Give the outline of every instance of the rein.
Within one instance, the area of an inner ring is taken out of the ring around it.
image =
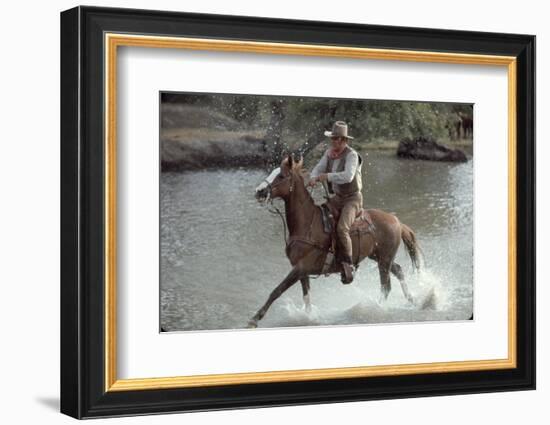
[[[283,225],[283,234],[286,247],[289,244],[287,236],[287,226],[286,221],[282,213],[279,208],[274,205],[273,204],[271,199],[270,202],[270,206],[268,206],[267,210],[271,213],[275,215],[279,215],[282,221]]]
[[[286,247],[289,245],[287,234],[287,226],[286,221],[282,213],[279,208],[273,205],[273,200],[270,195],[270,205],[267,209],[271,214],[279,215],[283,224],[283,234]],[[288,192],[292,192],[294,187],[294,181],[292,178],[292,174],[289,174],[286,178],[273,185],[266,179],[264,179],[268,186],[270,194],[274,187],[276,187],[281,184],[286,182],[287,178],[291,180],[291,184]]]
[[[267,209],[271,213],[280,217],[283,224],[283,233],[285,244],[287,248],[294,242],[301,242],[307,244],[316,248],[322,251],[326,251],[330,249],[323,246],[317,242],[311,239],[311,234],[314,218],[314,214],[312,216],[309,228],[306,237],[287,235],[288,229],[286,221],[284,216],[280,209],[273,204],[273,200],[270,198],[270,204]],[[277,186],[286,181],[283,180],[274,185],[272,185],[266,180],[270,189]],[[291,193],[294,185],[294,181],[293,180],[289,190]],[[326,194],[328,200],[328,191],[325,185],[323,184]],[[311,188],[310,194],[313,192],[314,188]],[[292,178],[291,175],[286,178]]]

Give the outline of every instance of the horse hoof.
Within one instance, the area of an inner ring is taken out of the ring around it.
[[[310,314],[312,309],[310,300],[309,295],[304,296],[304,309],[307,314]]]
[[[252,329],[257,328],[258,326],[257,320],[252,319],[248,322],[247,327],[247,328]]]
[[[381,306],[385,305],[387,303],[388,295],[387,293],[381,293],[379,297],[378,304]]]

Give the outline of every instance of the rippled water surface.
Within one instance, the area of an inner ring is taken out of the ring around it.
[[[352,285],[341,285],[338,275],[311,280],[312,311],[307,313],[303,307],[300,284],[295,285],[276,301],[260,323],[260,327],[273,327],[454,320],[468,320],[473,314],[473,171],[472,160],[464,164],[443,163],[397,159],[392,152],[375,151],[363,154],[365,159],[363,196],[365,207],[382,209],[395,214],[415,231],[426,258],[426,266],[420,274],[414,273],[402,244],[396,259],[403,267],[410,289],[416,300],[416,305],[409,305],[403,295],[397,280],[392,276],[392,291],[387,301],[380,303],[380,286],[376,263],[369,260],[362,262]],[[254,199],[254,189],[267,174],[264,170],[248,169],[232,169],[185,172],[165,172],[161,176],[161,326],[166,331],[230,329],[244,328],[249,320],[291,268],[285,255],[281,220]],[[314,193],[320,202],[323,192],[319,189]]]

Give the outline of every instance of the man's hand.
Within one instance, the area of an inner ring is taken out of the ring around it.
[[[314,177],[310,179],[307,186],[310,187],[314,187],[317,183],[317,177]]]
[[[314,177],[308,182],[308,186],[313,187],[319,182],[327,181],[328,177],[326,173],[323,173],[316,177]]]

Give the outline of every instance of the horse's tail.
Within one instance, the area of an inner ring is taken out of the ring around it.
[[[416,270],[420,270],[420,257],[423,253],[417,241],[414,233],[411,228],[401,222],[401,237],[403,241],[409,255],[411,259],[413,265]]]

